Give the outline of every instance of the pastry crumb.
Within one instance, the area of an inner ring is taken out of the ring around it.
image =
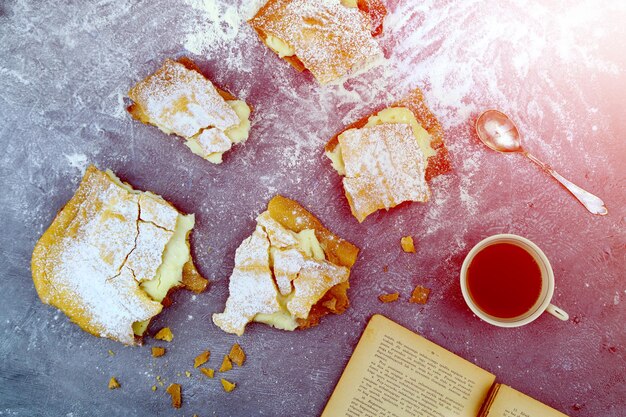
[[[209,361],[210,355],[210,351],[207,350],[198,355],[194,360],[194,368],[197,368],[205,363]]]
[[[170,342],[172,341],[174,336],[169,327],[165,327],[160,330],[156,333],[154,337],[155,339]]]
[[[385,303],[389,303],[397,301],[399,297],[399,293],[397,292],[393,293],[383,294],[378,297],[381,302]]]
[[[164,355],[166,351],[166,349],[162,347],[152,347],[151,349],[151,353],[153,357],[160,357]]]
[[[246,357],[245,353],[239,344],[235,343],[232,347],[228,356],[230,360],[240,367],[245,363]]]
[[[414,253],[416,252],[413,239],[411,236],[406,236],[401,238],[401,246],[404,252],[410,253]]]
[[[200,370],[203,374],[209,378],[214,378],[214,369],[210,368],[200,368]]]
[[[191,373],[189,371],[185,371],[185,374],[187,378],[191,377]]]
[[[171,397],[172,407],[177,409],[181,407],[182,401],[181,387],[179,384],[173,383],[174,384],[170,384],[167,388],[166,391]]]
[[[236,383],[233,383],[222,378],[221,381],[223,388],[225,392],[230,392],[234,390],[236,386]]]
[[[419,286],[416,286],[412,293],[411,298],[410,297],[409,302],[419,304],[426,304],[430,293],[430,289],[424,287],[417,285]]]
[[[112,350],[108,350],[109,357],[110,356],[115,356],[115,354]]]
[[[232,369],[232,363],[228,355],[224,355],[224,358],[220,367],[219,372],[224,372],[228,371]]]
[[[111,377],[108,384],[108,388],[111,390],[120,388],[121,386],[115,377]]]
[[[157,386],[155,385],[154,385],[151,387],[152,391],[156,391],[157,390]]]

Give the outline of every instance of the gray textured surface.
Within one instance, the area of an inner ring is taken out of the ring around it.
[[[383,41],[389,63],[343,85],[319,88],[307,74],[299,75],[260,44],[248,26],[233,27],[238,5],[219,5],[216,19],[210,1],[154,1],[102,1],[96,2],[6,0],[0,3],[0,198],[1,211],[0,264],[2,283],[0,310],[0,415],[39,416],[140,416],[147,415],[318,416],[369,317],[378,311],[498,375],[498,379],[572,416],[619,417],[626,413],[625,362],[626,178],[624,46],[623,5],[582,1],[569,5],[534,2],[420,2],[419,6],[388,1],[391,11]],[[156,318],[151,331],[168,324],[176,336],[164,358],[151,359],[149,347],[156,344],[149,336],[144,347],[130,348],[85,334],[58,311],[39,302],[30,277],[29,260],[35,242],[76,188],[86,161],[111,169],[137,188],[158,192],[184,211],[197,213],[197,228],[193,235],[194,253],[201,271],[214,282],[209,292],[195,297],[185,292],[176,293],[174,305]],[[254,324],[241,339],[221,332],[210,321],[211,314],[223,308],[235,248],[252,230],[255,216],[276,192],[298,199],[336,233],[363,247],[352,277],[352,307],[342,316],[326,318],[318,328],[287,334]],[[351,217],[338,180],[321,153],[324,142],[348,122],[420,85],[445,127],[456,170],[432,182],[433,200],[426,205],[415,204],[372,216],[361,226]],[[192,156],[180,142],[125,115],[123,98],[130,85],[155,70],[166,57],[198,53],[196,59],[207,76],[255,106],[250,141],[229,153],[220,167]],[[547,316],[522,329],[496,329],[478,321],[463,303],[456,277],[465,252],[482,237],[501,232],[521,233],[536,242],[552,261],[557,281],[555,301],[573,317],[567,324]],[[592,217],[553,181],[520,157],[496,155],[479,145],[468,123],[480,109],[495,106],[515,114],[531,150],[558,169],[563,175],[605,199],[611,214],[604,218]],[[200,351],[211,349],[213,367],[236,340],[250,356],[246,365],[226,374],[239,385],[234,393],[224,394],[218,381],[184,374]],[[183,385],[184,407],[173,412],[163,388],[151,392],[156,376]],[[433,289],[429,303],[421,308],[405,302],[413,286],[419,283]],[[401,253],[398,239],[408,234],[416,235],[417,255]],[[384,291],[401,291],[401,302],[381,306],[376,297]],[[110,392],[105,385],[114,374],[123,388]]]

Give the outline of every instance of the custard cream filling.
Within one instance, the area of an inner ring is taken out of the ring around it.
[[[140,287],[143,290],[155,301],[162,302],[169,290],[182,284],[182,272],[184,264],[189,261],[191,256],[187,236],[193,228],[195,223],[195,218],[193,214],[186,215],[178,214],[176,221],[175,228],[172,236],[166,245],[162,257],[162,262],[156,271],[155,277],[149,280],[141,282]],[[134,189],[127,184],[122,182],[112,171],[106,170],[107,175],[119,186],[132,194],[149,194]],[[136,335],[141,336],[147,329],[150,320],[133,323],[133,330]]]
[[[291,56],[295,55],[295,49],[287,43],[281,39],[275,36],[266,33],[266,37],[264,41],[268,47],[272,50],[282,58],[287,56]]]

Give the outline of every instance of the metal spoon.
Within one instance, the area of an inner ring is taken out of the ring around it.
[[[548,165],[542,162],[522,148],[519,131],[515,125],[508,116],[501,112],[496,110],[487,110],[479,116],[476,122],[476,131],[481,141],[490,148],[496,151],[503,152],[517,152],[521,153],[538,165],[546,172],[553,176],[557,180],[593,214],[606,215],[608,211],[603,201],[596,196],[579,187],[563,177]]]

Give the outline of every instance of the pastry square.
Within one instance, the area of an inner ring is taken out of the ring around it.
[[[210,81],[202,75],[197,67],[191,60],[184,58],[178,61],[168,59],[158,71],[141,81],[129,91],[129,97],[134,103],[127,109],[134,118],[144,123],[154,125],[167,134],[174,134],[186,139],[186,145],[196,154],[214,163],[221,163],[223,154],[231,148],[233,144],[245,141],[248,137],[250,125],[250,108],[243,100],[238,100],[229,93],[218,88]]]
[[[300,71],[308,69],[322,85],[337,80],[362,67],[382,55],[382,51],[372,34],[382,33],[382,23],[386,10],[379,0],[274,0],[269,0],[249,22],[266,45]]]
[[[342,314],[349,305],[348,294],[350,269],[355,262],[359,251],[357,247],[335,235],[323,226],[320,221],[296,202],[281,196],[276,196],[268,203],[268,209],[257,217],[257,224],[253,234],[242,242],[235,254],[235,266],[229,282],[229,296],[223,313],[213,315],[213,322],[225,332],[242,335],[247,324],[253,321],[264,323],[283,330],[293,330],[317,325],[321,317],[329,313]]]
[[[105,337],[130,345],[137,343],[136,337],[144,333],[151,318],[158,314],[167,302],[168,293],[175,288],[185,286],[199,292],[204,290],[208,283],[197,271],[191,257],[188,237],[194,225],[194,215],[184,215],[157,194],[137,191],[121,181],[110,171],[103,172],[90,165],[75,194],[58,214],[34,248],[31,264],[35,287],[42,302],[57,307],[84,330],[96,336]]]
[[[437,176],[449,171],[451,167],[448,152],[443,141],[443,128],[425,104],[421,90],[415,89],[404,99],[372,115],[359,120],[331,139],[325,147],[326,155],[331,159],[333,167],[343,178],[344,190],[354,216],[361,222],[370,214],[380,209],[388,209],[406,201],[428,202],[429,192],[428,181]]]

